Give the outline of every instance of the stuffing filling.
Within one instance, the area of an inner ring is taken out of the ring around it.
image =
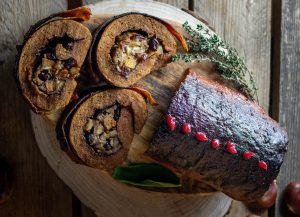
[[[96,110],[94,115],[87,120],[84,127],[85,138],[88,145],[90,145],[96,153],[100,153],[104,154],[109,155],[116,153],[122,146],[119,140],[117,132],[117,122],[119,118],[120,114],[120,106],[117,104],[114,105],[107,108]]]
[[[124,32],[120,36],[116,38],[116,42],[112,49],[111,54],[112,62],[115,66],[117,71],[123,76],[127,78],[133,69],[135,69],[138,64],[144,61],[148,58],[153,55],[161,55],[164,51],[162,46],[159,40],[155,37],[148,38],[148,37],[136,32]]]
[[[67,79],[73,79],[79,76],[80,68],[79,68],[75,59],[71,57],[71,52],[75,41],[67,36],[65,36],[61,38],[55,38],[51,39],[45,47],[41,49],[36,59],[32,81],[37,86],[39,91],[43,93],[48,95],[55,94],[59,94],[63,88],[65,83]]]

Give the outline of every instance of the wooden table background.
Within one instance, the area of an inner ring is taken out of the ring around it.
[[[300,74],[300,1],[294,0],[161,0],[161,2],[168,3],[177,7],[191,10],[205,19],[215,28],[217,33],[238,50],[241,55],[246,58],[248,67],[255,73],[255,77],[259,88],[259,100],[261,105],[277,120],[288,130],[290,140],[288,153],[278,178],[280,193],[276,206],[266,211],[259,211],[258,214],[262,216],[292,216],[282,202],[282,190],[289,181],[300,181],[300,148],[299,144],[300,122]],[[13,195],[0,209],[0,217],[26,216],[35,217],[95,217],[92,211],[81,203],[71,191],[54,173],[40,153],[34,138],[28,108],[20,96],[13,78],[14,58],[16,52],[15,45],[21,42],[30,25],[52,13],[85,4],[97,2],[94,0],[69,0],[69,4],[66,0],[1,0],[0,8],[0,91],[2,95],[0,101],[0,156],[4,157],[13,167],[15,178]],[[251,212],[241,203],[235,201],[226,217],[243,217]],[[107,212],[102,216],[110,216]]]

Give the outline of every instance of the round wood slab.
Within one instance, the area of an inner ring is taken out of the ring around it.
[[[55,126],[41,116],[32,113],[31,118],[36,140],[39,147],[43,155],[57,174],[73,191],[80,200],[87,206],[94,210],[98,216],[112,216],[116,217],[133,216],[162,216],[166,217],[187,216],[208,217],[206,216],[220,217],[225,215],[231,203],[231,199],[221,193],[210,195],[192,194],[194,195],[182,194],[153,192],[141,190],[115,181],[100,171],[86,166],[77,164],[70,160],[68,156],[61,150],[55,134]],[[154,130],[157,126],[159,118],[166,110],[173,91],[175,91],[179,84],[186,66],[183,64],[180,65],[172,64],[161,71],[153,73],[138,83],[150,91],[160,104],[159,107],[149,107],[150,116],[141,134],[135,136],[132,146],[135,147],[141,146],[145,148],[147,143],[151,138]],[[101,2],[90,6],[93,15],[102,16],[114,15],[131,11],[136,11],[156,16],[169,21],[181,24],[187,21],[194,26],[201,21],[179,9],[163,3],[147,1],[145,2],[136,2],[124,1],[117,1]]]

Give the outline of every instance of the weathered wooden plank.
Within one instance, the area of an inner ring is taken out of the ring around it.
[[[169,4],[176,7],[181,8],[189,9],[189,1],[187,0],[156,0],[156,1]]]
[[[292,181],[300,181],[300,169],[299,171],[300,163],[300,145],[299,147],[300,140],[299,136],[300,120],[299,114],[300,110],[300,50],[299,46],[300,40],[300,1],[294,1],[282,0],[279,6],[281,9],[281,24],[278,25],[277,28],[281,27],[280,44],[280,62],[275,62],[274,65],[280,68],[280,74],[277,75],[277,83],[278,89],[274,88],[273,96],[278,94],[278,97],[279,102],[274,109],[274,114],[276,114],[281,125],[287,129],[289,137],[289,144],[288,151],[279,176],[278,179],[279,188],[281,193],[276,208],[275,216],[295,216],[288,212],[288,211],[282,200],[282,192],[287,184]]]
[[[95,212],[83,204],[81,206],[81,215],[79,216],[84,217],[96,217],[96,216]]]
[[[1,119],[0,132],[0,149],[1,155],[5,157],[13,167],[15,176],[14,191],[11,199],[0,208],[0,216],[28,216],[32,217],[49,216],[72,216],[72,201],[71,192],[54,173],[40,153],[36,144],[32,131],[29,111],[23,100],[17,90],[13,76],[14,61],[16,51],[15,46],[22,41],[24,34],[31,24],[51,13],[66,9],[66,2],[62,0],[49,1],[45,0],[30,0],[26,1],[16,0],[8,0],[6,1],[0,1],[0,26],[1,30],[0,35],[0,47],[1,51],[0,56],[1,63],[0,70],[0,91],[2,94],[2,100],[0,106],[0,115]]]
[[[238,1],[232,0],[221,1],[215,0],[211,1],[205,0],[197,0],[195,3],[195,12],[208,21],[210,25],[214,27],[217,33],[229,43],[238,50],[240,55],[246,59],[247,65],[254,74],[259,89],[258,94],[259,102],[267,112],[268,111],[269,105],[270,75],[271,28],[271,1],[265,0],[255,0],[251,1],[245,0]],[[234,201],[229,216],[245,216],[250,212],[242,203]],[[267,212],[263,212],[261,216],[267,216]]]
[[[157,1],[169,4],[175,6],[179,8],[184,8],[188,9],[189,5],[189,1],[187,0],[154,0]],[[82,1],[83,5],[92,4],[102,1],[103,0],[84,0]]]
[[[103,0],[82,0],[82,4],[84,5],[98,3],[96,2],[100,2]]]
[[[67,0],[68,5],[68,9],[72,9],[82,6],[82,0]]]

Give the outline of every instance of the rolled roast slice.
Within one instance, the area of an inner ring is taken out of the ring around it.
[[[215,82],[207,80],[191,72],[184,80],[172,100],[165,117],[155,135],[147,152],[150,157],[176,171],[188,173],[196,179],[206,183],[235,199],[244,201],[257,199],[263,195],[277,176],[286,151],[288,142],[287,133],[254,102],[247,99],[239,93]]]
[[[23,45],[17,58],[17,82],[20,90],[25,99],[35,113],[45,114],[63,107],[68,104],[77,85],[76,79],[80,73],[80,69],[84,61],[92,39],[89,29],[80,23],[72,19],[62,18],[56,18],[49,21],[47,20],[39,26],[35,25],[26,36]],[[64,15],[68,14],[65,11]]]
[[[171,56],[176,53],[177,45],[175,38],[172,34],[175,30],[168,24],[154,17],[145,14],[133,13],[127,13],[112,18],[104,23],[95,31],[93,44],[89,56],[92,72],[102,77],[108,82],[119,87],[128,87],[149,73],[154,66],[160,62],[165,62],[169,60]]]
[[[110,171],[117,166],[122,164],[127,157],[128,152],[135,133],[140,133],[147,118],[148,113],[146,103],[142,95],[132,90],[124,89],[110,89],[106,90],[93,92],[85,96],[75,105],[71,105],[71,109],[64,114],[60,123],[57,128],[57,135],[62,144],[62,148],[74,159],[78,162],[93,167]]]

